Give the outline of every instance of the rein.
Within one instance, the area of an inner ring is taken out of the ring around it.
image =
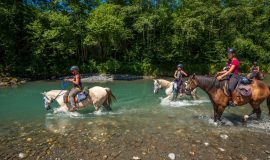
[[[55,101],[60,95],[63,90],[61,90],[56,97],[51,100],[51,102]]]

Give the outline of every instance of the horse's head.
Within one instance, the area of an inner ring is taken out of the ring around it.
[[[159,80],[154,80],[154,90],[153,91],[156,95],[158,92],[160,88],[161,90],[161,85],[159,84]]]
[[[192,91],[196,88],[198,87],[198,82],[196,81],[195,74],[193,74],[193,75],[189,77],[187,82],[186,83],[186,88],[185,86],[186,91]]]
[[[264,78],[264,74],[261,72],[259,72],[257,73],[255,78],[259,80],[263,80]]]
[[[45,91],[44,93],[40,93],[43,95],[44,105],[45,109],[47,110],[51,109],[51,105],[50,107],[52,101],[52,97],[51,99],[50,96],[49,97]]]

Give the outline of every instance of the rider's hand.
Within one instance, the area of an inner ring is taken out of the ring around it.
[[[66,82],[70,81],[70,80],[65,78],[64,81]]]
[[[223,77],[222,76],[218,76],[217,79],[217,80],[221,80]]]

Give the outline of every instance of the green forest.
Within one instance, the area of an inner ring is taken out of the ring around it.
[[[20,76],[36,76],[41,77],[58,76],[68,74],[71,65],[79,65],[81,73],[106,73],[113,74],[118,73],[140,75],[171,75],[179,62],[184,64],[184,70],[189,73],[212,74],[221,69],[226,62],[226,49],[233,46],[237,51],[236,56],[241,62],[240,72],[248,72],[251,64],[256,61],[264,72],[270,73],[270,0],[264,0],[1,0],[0,5],[0,72]]]

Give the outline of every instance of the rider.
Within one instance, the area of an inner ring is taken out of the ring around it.
[[[73,85],[73,87],[69,93],[69,98],[71,106],[70,111],[73,111],[77,109],[74,98],[75,98],[75,97],[82,89],[81,77],[79,73],[79,67],[77,66],[72,66],[70,69],[71,73],[73,74],[73,78],[67,79],[64,80],[67,81],[68,81],[72,83]]]
[[[182,75],[188,76],[186,72],[183,70],[183,66],[182,64],[178,64],[177,67],[177,69],[174,74],[174,79],[175,77],[174,83],[178,86],[175,88],[177,92],[176,93],[180,92],[178,93],[182,94],[181,87],[183,81],[182,79]]]
[[[232,100],[232,93],[236,86],[238,82],[239,77],[238,75],[238,71],[240,64],[240,63],[236,57],[235,56],[236,50],[233,48],[229,48],[227,52],[228,60],[228,64],[229,68],[228,70],[224,70],[220,72],[219,72],[216,74],[220,76],[217,77],[218,80],[222,80],[223,78],[228,77],[229,79],[229,96],[228,94],[229,102],[229,106],[235,107],[234,106],[234,104]]]
[[[254,62],[252,67],[250,69],[250,73],[251,71],[250,76],[249,78],[252,79],[255,77],[256,77],[256,76],[260,71],[260,69],[258,65],[257,66],[257,62]]]

